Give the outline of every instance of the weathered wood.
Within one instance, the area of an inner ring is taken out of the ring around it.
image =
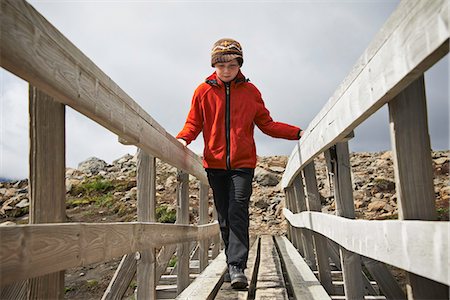
[[[177,217],[176,224],[189,224],[189,174],[179,171],[177,178],[178,181],[177,186]],[[189,243],[178,243],[177,248],[177,294],[179,294],[190,284],[189,277],[189,262],[190,254],[189,247],[190,249]]]
[[[448,222],[438,222],[411,220],[401,221],[389,220],[385,221],[363,220],[354,220],[316,212],[303,212],[295,215],[285,208],[283,213],[292,226],[308,228],[329,238],[348,250],[379,261],[431,279],[449,285],[450,281],[448,276],[449,266],[442,261],[448,261],[449,245],[448,237],[450,233]],[[433,245],[433,251],[424,251],[424,245]],[[370,238],[366,235],[370,231]]]
[[[223,300],[234,299],[238,300],[251,299],[254,297],[255,292],[256,278],[257,274],[257,270],[259,266],[260,255],[259,251],[260,241],[259,237],[251,240],[251,245],[248,256],[247,267],[244,272],[249,282],[249,287],[245,290],[236,290],[232,288],[230,282],[223,282],[222,286],[216,295],[214,299],[217,300]]]
[[[362,261],[369,272],[377,283],[384,296],[389,300],[394,299],[402,300],[400,299],[407,299],[405,294],[391,273],[384,264],[366,257],[362,257]]]
[[[272,236],[264,235],[261,238],[261,254],[256,286],[255,297],[256,300],[261,299],[288,299],[288,297],[284,280],[281,267],[281,263]]]
[[[29,4],[25,1],[5,0],[1,2],[0,15],[0,62],[1,66],[49,94],[58,101],[69,106],[95,121],[120,137],[168,163],[193,175],[207,185],[207,180],[201,159],[191,151],[182,145],[168,133],[129,96],[89,59]]]
[[[177,245],[176,244],[172,244],[172,245],[163,246],[159,252],[156,259],[157,263],[156,272],[156,277],[155,281],[158,282],[163,274],[164,274],[170,261],[170,260],[176,252]]]
[[[333,290],[329,260],[327,241],[325,237],[319,234],[314,233],[313,237],[317,259],[317,267],[319,279],[321,283],[329,294],[332,294]],[[320,195],[317,184],[317,178],[316,180],[314,161],[313,161],[306,165],[303,171],[305,179],[305,183],[307,195],[307,202],[309,211],[321,211],[321,204]]]
[[[292,288],[295,299],[331,299],[323,287],[307,264],[289,241],[284,237],[280,236],[276,236],[275,239],[281,258],[284,264],[289,281]]]
[[[124,255],[110,282],[101,299],[104,300],[121,300],[126,292],[132,279],[133,279],[136,273],[136,264],[135,253]]]
[[[27,299],[28,289],[28,280],[23,280],[25,281],[16,282],[12,284],[6,286],[2,286],[0,289],[0,299],[3,299],[7,300],[11,299],[18,300]]]
[[[163,245],[200,240],[211,237],[219,234],[219,228],[217,223],[196,226],[191,225],[166,224],[135,222],[128,223],[66,223],[0,226],[0,235],[2,239],[0,246],[0,272],[2,276],[1,285],[7,285],[13,282],[54,272],[74,267],[83,266],[98,262],[106,261],[125,254]]]
[[[138,152],[137,169],[137,209],[138,221],[143,222],[156,222],[156,159],[139,148]],[[156,299],[156,266],[155,247],[139,252],[137,263],[137,290],[136,299]]]
[[[304,257],[304,251],[301,237],[300,230],[294,228],[288,224],[287,233],[288,239],[291,240],[294,245],[300,252]],[[294,187],[287,187],[285,190],[285,205],[289,210],[294,211],[295,198],[295,194],[293,188]],[[296,212],[296,207],[295,210]]]
[[[201,225],[209,223],[209,186],[201,183],[199,193],[199,224]],[[200,273],[208,266],[208,255],[210,242],[206,239],[199,242],[199,255]]]
[[[361,123],[369,117],[417,78],[432,65],[446,55],[449,50],[449,28],[448,1],[444,0],[428,1],[413,0],[415,1],[403,1],[388,23],[380,30],[380,34],[362,55],[355,69],[347,78],[308,127],[299,143],[292,152],[282,179],[282,188],[288,187],[303,167],[321,153],[344,138]]]
[[[220,232],[218,235],[213,237],[212,242],[213,240],[212,254],[211,252],[212,259],[215,259],[219,253],[221,248],[221,237]],[[214,205],[213,214],[213,218],[217,223],[218,221],[218,215],[216,207]]]
[[[312,235],[310,231],[306,229],[300,229],[303,249],[305,261],[312,270],[317,270],[315,255],[313,246],[313,242]],[[300,173],[293,182],[293,189],[295,197],[296,203],[293,208],[297,208],[295,212],[301,212],[307,210],[307,205],[305,195],[303,181]]]
[[[207,300],[214,299],[217,292],[218,291],[223,280],[222,277],[227,267],[225,254],[223,250],[210,265],[175,299],[203,299]]]
[[[331,166],[331,170],[327,171],[333,175],[333,183],[336,208],[336,215],[342,217],[354,219],[355,215],[354,210],[353,191],[351,177],[351,167],[348,146],[348,142],[335,144],[335,146],[328,150],[329,155],[325,157],[330,160]],[[361,260],[359,255],[351,252],[340,246],[340,255],[343,274],[345,295],[350,299],[362,299],[364,296],[364,290],[362,277]]]
[[[66,192],[65,183],[65,106],[37,88],[29,85],[29,94],[30,134],[30,170],[29,175],[30,205],[29,220],[30,224],[47,223],[59,223],[65,221],[65,196]],[[28,286],[28,299],[64,299],[64,270],[37,278],[30,279]]]
[[[340,255],[340,248],[338,244],[330,240],[327,240],[327,244],[329,245],[329,249],[330,257],[332,261],[335,265],[338,270],[342,270]],[[362,271],[361,273],[362,279],[366,293],[367,294],[374,296],[375,295],[379,295],[379,294],[373,287],[370,281],[367,277],[365,273]],[[342,285],[342,293],[340,289],[341,288],[340,286],[336,286],[336,281],[334,281],[334,287],[335,293],[340,293],[344,294],[344,288]],[[342,284],[344,283],[343,281]]]
[[[397,197],[399,206],[399,219],[437,220],[435,202],[430,140],[429,136],[424,79],[422,75],[389,103],[390,126],[393,155]],[[409,282],[407,286],[408,299],[449,299],[449,287],[412,274],[408,274]],[[424,246],[436,247],[436,245],[425,245]]]

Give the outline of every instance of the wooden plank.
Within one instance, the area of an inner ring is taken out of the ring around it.
[[[5,0],[1,2],[0,17],[1,22],[0,47],[0,62],[1,66],[46,92],[62,103],[68,105],[116,134],[123,139],[178,168],[190,173],[207,185],[208,181],[200,158],[187,148],[182,146],[175,138],[168,133],[116,84],[90,60],[30,5],[26,1]]]
[[[294,297],[297,299],[330,299],[330,297],[307,264],[289,241],[284,237],[280,236],[276,236],[275,239],[281,258],[284,263],[289,281],[293,291]]]
[[[303,212],[295,215],[285,208],[284,213],[286,218],[293,226],[308,228],[329,238],[348,250],[379,261],[431,279],[445,284],[450,285],[448,264],[441,263],[449,260],[449,244],[448,237],[450,233],[448,222],[438,222],[414,220],[397,221],[393,220],[379,221],[369,220],[354,220],[316,212]],[[366,233],[370,231],[370,237]]]
[[[282,272],[281,263],[272,236],[264,235],[261,238],[261,248],[260,261],[257,279],[255,295],[255,299],[288,299],[288,295],[286,289]]]
[[[178,181],[177,186],[177,217],[176,224],[189,224],[189,174],[179,171],[177,178]],[[189,268],[190,248],[189,243],[178,243],[177,248],[177,294],[179,294],[190,284],[189,277]]]
[[[302,254],[304,257],[304,251],[301,237],[300,230],[294,228],[288,224],[287,233],[288,239],[292,241],[292,242],[295,246]],[[285,205],[289,210],[296,211],[296,208],[294,208],[295,200],[295,196],[294,192],[293,187],[287,187],[285,190]]]
[[[221,237],[220,232],[218,235],[213,237],[212,240],[213,244],[211,256],[214,260],[218,255],[220,251],[221,247]],[[217,223],[218,221],[218,214],[215,206],[214,205],[213,214],[213,218]]]
[[[142,150],[138,148],[137,173],[137,209],[138,221],[143,222],[156,222],[156,158],[146,153]],[[142,250],[139,254],[137,262],[137,288],[136,299],[156,299],[156,252],[156,248],[149,248],[151,249]],[[122,282],[128,281],[127,279]]]
[[[223,282],[221,287],[214,299],[219,300],[238,299],[236,300],[252,299],[254,297],[257,277],[257,271],[259,266],[260,254],[259,252],[260,240],[258,236],[254,241],[251,241],[251,247],[249,253],[247,264],[247,268],[243,271],[249,281],[249,285],[248,289],[244,290],[236,290],[232,288],[230,282]]]
[[[399,219],[437,220],[435,200],[430,139],[429,137],[424,79],[422,75],[389,103],[390,126],[394,165],[397,199],[399,206]],[[444,285],[410,273],[407,291],[409,298],[422,299],[449,299],[449,288]]]
[[[65,183],[65,106],[37,88],[29,85],[29,94],[30,134],[30,170],[29,175],[30,203],[29,224],[48,223],[59,223],[65,221],[65,196],[66,192]],[[28,286],[28,299],[64,299],[64,271],[60,271],[37,278],[30,279]]]
[[[293,150],[282,178],[282,188],[287,187],[304,166],[332,145],[340,141],[361,123],[369,117],[428,69],[448,53],[449,28],[448,1],[444,0],[428,1],[413,0],[402,3],[394,14],[403,16],[391,18],[381,30],[374,44],[370,46],[362,55],[356,68],[338,89],[318,115],[315,121],[310,123],[298,145]]]
[[[25,281],[16,282],[12,284],[6,286],[2,286],[0,289],[0,299],[4,299],[7,300],[11,299],[18,300],[27,299],[28,284],[28,280],[23,280]]]
[[[200,299],[204,299],[206,300],[215,299],[215,295],[219,289],[222,283],[223,279],[223,274],[227,268],[226,259],[224,251],[222,251],[206,269],[180,294],[178,296],[176,299],[186,299],[184,300],[193,299],[191,300]]]
[[[312,270],[317,270],[315,255],[313,244],[312,233],[306,229],[301,229],[301,236],[302,242],[305,261]],[[294,180],[293,184],[296,203],[297,211],[295,212],[301,212],[307,210],[307,206],[304,188],[302,177],[302,174],[299,174]]]
[[[380,289],[387,299],[407,299],[405,294],[391,273],[384,264],[366,257],[362,257],[362,261],[369,272],[377,283]]]
[[[331,170],[327,171],[333,175],[333,179],[334,195],[336,207],[336,215],[339,216],[354,219],[355,215],[354,210],[353,191],[351,177],[351,167],[349,155],[348,142],[347,142],[337,144],[329,150],[329,155],[325,158],[331,158]],[[362,299],[364,296],[364,291],[360,256],[342,247],[339,248],[344,281],[344,289],[346,297],[350,299]]]
[[[176,243],[194,241],[218,235],[219,228],[217,223],[196,226],[191,225],[166,224],[135,222],[128,223],[64,223],[25,225],[0,226],[0,235],[2,239],[0,246],[0,273],[2,277],[1,285],[7,285],[13,282],[54,272],[74,267],[85,266],[93,263],[105,261],[130,253],[154,247]]]
[[[326,238],[319,234],[314,233],[313,237],[317,259],[317,270],[319,271],[318,276],[321,283],[329,294],[332,294],[333,290],[329,260],[327,241]],[[318,190],[314,160],[304,167],[303,173],[305,178],[305,181],[307,196],[308,211],[321,211],[321,205],[320,194]]]
[[[136,273],[136,264],[135,253],[131,254],[127,254],[123,256],[121,261],[109,284],[102,297],[102,300],[121,300],[126,292],[129,286],[129,284],[134,277]]]
[[[209,223],[209,186],[204,184],[200,183],[199,198],[199,224],[201,225]],[[200,273],[208,266],[208,255],[210,243],[206,238],[205,240],[199,242],[199,253]]]

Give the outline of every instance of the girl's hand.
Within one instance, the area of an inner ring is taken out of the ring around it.
[[[185,148],[187,146],[187,142],[185,140],[181,139],[177,139]]]

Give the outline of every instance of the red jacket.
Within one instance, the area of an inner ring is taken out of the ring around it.
[[[203,163],[205,168],[225,169],[256,168],[256,149],[254,139],[254,125],[256,124],[264,133],[273,137],[295,140],[299,139],[300,128],[279,122],[274,122],[265,106],[258,89],[252,84],[239,72],[235,80],[228,84],[222,83],[215,73],[206,79],[205,83],[200,84],[194,94],[190,110],[184,127],[176,137],[185,140],[188,144],[197,137],[203,129],[204,143],[204,150]]]

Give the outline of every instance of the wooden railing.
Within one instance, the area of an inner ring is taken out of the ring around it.
[[[163,128],[117,85],[27,2],[18,0],[2,0],[0,12],[0,62],[2,67],[30,83],[30,177],[29,181],[30,201],[30,225],[0,226],[0,271],[1,297],[18,299],[28,294],[29,298],[50,299],[62,299],[64,295],[64,269],[110,260],[125,255],[103,299],[116,299],[122,296],[137,271],[138,299],[154,299],[156,285],[169,260],[176,250],[178,258],[178,291],[183,290],[189,283],[189,266],[190,242],[199,241],[200,270],[204,269],[208,263],[208,251],[211,241],[215,241],[213,256],[218,254],[219,229],[217,222],[209,223],[208,208],[209,185],[200,158],[182,145]],[[138,222],[120,223],[65,223],[65,109],[67,105],[118,135],[120,141],[137,146],[139,150],[137,168]],[[177,222],[170,225],[156,223],[155,157],[179,169],[177,188]],[[200,225],[189,225],[189,173],[200,181]],[[163,246],[158,256],[154,249]]]
[[[289,159],[282,181],[287,199],[287,208],[284,212],[290,224],[289,232],[291,239],[313,269],[318,270],[320,281],[331,295],[333,289],[328,258],[334,258],[335,263],[342,266],[346,299],[362,299],[366,293],[372,294],[369,282],[362,271],[362,262],[378,284],[387,299],[405,299],[406,295],[396,282],[384,264],[395,266],[408,272],[407,299],[449,299],[449,222],[437,222],[436,215],[430,140],[428,130],[424,78],[423,73],[449,52],[449,1],[443,0],[430,1],[404,0],[400,4],[329,101],[310,124],[300,142],[294,149]],[[354,129],[385,104],[389,107],[390,127],[399,213],[399,220],[381,221],[352,220],[355,218],[348,139],[352,138]],[[328,171],[332,179],[336,209],[336,216],[321,213],[320,196],[317,185],[314,158],[323,153],[326,159]]]

